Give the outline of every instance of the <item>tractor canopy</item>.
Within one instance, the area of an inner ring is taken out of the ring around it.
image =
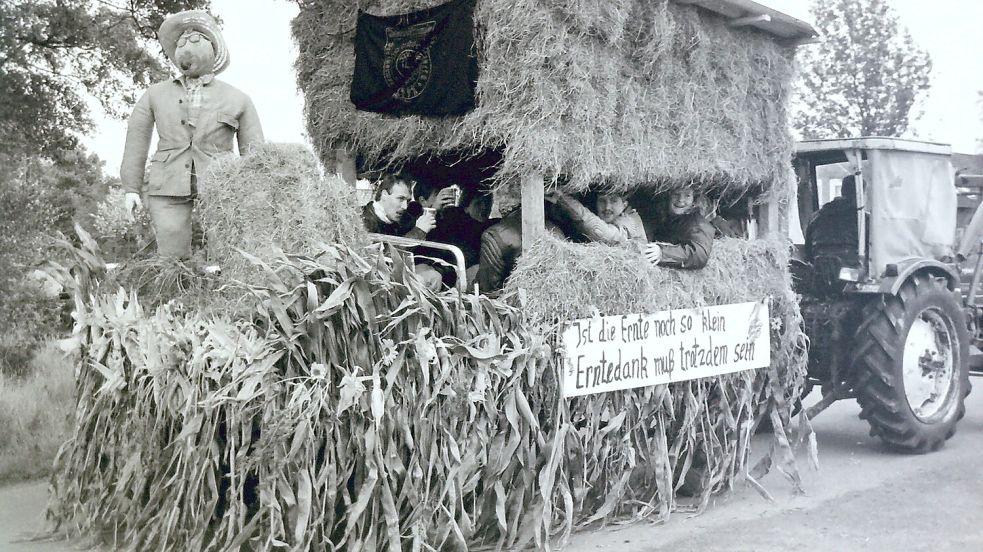
[[[866,272],[871,277],[878,277],[889,264],[912,258],[938,258],[951,254],[955,241],[957,194],[954,184],[950,145],[894,138],[867,137],[854,139],[815,140],[799,142],[796,146],[796,171],[798,176],[799,216],[805,226],[820,206],[839,194],[843,177],[855,175],[858,212],[867,216],[858,216],[858,251],[861,259],[866,259]]]

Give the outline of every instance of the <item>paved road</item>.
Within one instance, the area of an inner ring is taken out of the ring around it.
[[[983,444],[983,378],[973,378],[977,389],[967,400],[967,414],[954,438],[940,451],[929,455],[912,456],[893,454],[867,435],[867,425],[856,417],[860,409],[852,402],[837,403],[813,422],[819,438],[820,471],[811,471],[801,459],[807,495],[794,497],[790,485],[776,472],[762,481],[777,501],[770,504],[749,488],[738,488],[734,493],[718,498],[704,514],[695,517],[676,513],[665,525],[639,524],[623,527],[594,528],[575,534],[565,551],[571,552],[802,551],[854,550],[955,551],[983,550],[983,478],[978,476],[983,463],[978,452]],[[79,549],[71,543],[10,542],[17,537],[40,528],[46,485],[37,482],[0,488],[0,552],[58,552]],[[815,394],[807,400],[807,405],[819,399]]]
[[[32,482],[12,485],[0,489],[0,552],[60,552],[77,550],[77,546],[71,546],[63,541],[51,542],[24,541],[40,531],[43,526],[43,515],[47,497],[47,484],[43,482]]]
[[[886,450],[877,439],[869,437],[867,424],[858,418],[859,408],[855,402],[839,402],[818,416],[813,424],[819,438],[819,472],[803,467],[806,496],[793,496],[790,485],[776,472],[761,481],[777,501],[772,505],[748,487],[719,499],[701,516],[674,515],[665,525],[638,524],[621,528],[606,528],[576,533],[565,552],[651,552],[828,551],[835,550],[948,551],[983,551],[983,454],[983,378],[972,378],[977,390],[967,398],[967,415],[960,423],[956,434],[939,452],[925,455],[899,455]],[[819,399],[816,392],[805,402],[809,406]],[[807,465],[800,454],[800,465]]]

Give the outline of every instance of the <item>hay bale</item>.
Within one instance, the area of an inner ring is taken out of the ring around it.
[[[221,265],[225,276],[242,281],[255,280],[259,268],[237,252],[242,251],[263,259],[276,257],[279,251],[300,255],[312,255],[319,251],[319,243],[341,243],[356,246],[367,241],[354,192],[343,180],[334,176],[323,177],[313,154],[304,146],[297,144],[263,144],[244,156],[226,156],[211,165],[200,193],[198,208],[205,236],[207,260]]]
[[[149,309],[154,309],[170,302],[175,302],[192,309],[201,311],[228,306],[226,301],[243,295],[224,292],[215,293],[227,281],[219,275],[204,272],[202,260],[197,258],[185,260],[155,256],[144,259],[128,259],[119,263],[115,270],[109,271],[97,284],[101,292],[108,293],[120,288],[136,293],[145,307]]]
[[[660,191],[691,181],[731,195],[784,182],[793,143],[787,125],[794,51],[754,28],[730,29],[722,18],[696,7],[663,1],[623,0],[599,3],[580,0],[478,0],[475,12],[480,66],[476,110],[456,118],[392,117],[355,110],[348,98],[354,61],[353,44],[357,8],[384,16],[440,4],[444,0],[377,0],[355,4],[344,0],[304,1],[292,29],[299,48],[298,83],[305,94],[308,131],[321,158],[332,164],[338,142],[350,142],[369,164],[395,164],[441,152],[500,150],[504,156],[494,184],[501,185],[524,174],[541,172],[554,181],[562,175],[567,191],[584,191],[592,181],[604,180],[613,189],[626,191],[642,185]]]
[[[705,507],[712,492],[733,487],[734,482],[748,478],[751,429],[768,413],[775,435],[767,462],[756,466],[754,478],[767,472],[774,460],[799,491],[802,487],[787,438],[791,405],[800,395],[806,372],[806,339],[788,268],[789,246],[785,240],[746,240],[727,238],[716,240],[708,265],[702,270],[680,270],[648,267],[639,251],[596,244],[576,244],[546,236],[521,257],[505,288],[523,297],[523,318],[555,344],[557,322],[601,315],[640,313],[770,299],[771,366],[715,377],[568,399],[560,419],[585,426],[568,447],[571,452],[597,450],[602,440],[606,447],[603,455],[580,455],[577,461],[586,463],[584,474],[570,473],[570,487],[589,489],[585,503],[603,504],[612,493],[620,499],[613,515],[639,515],[647,509],[624,504],[645,504],[665,518],[675,506],[675,493],[685,481],[699,490],[698,507]],[[620,411],[626,415],[618,422],[637,434],[636,439],[605,441],[598,437],[611,415]],[[650,447],[636,447],[656,421],[658,440]]]
[[[752,240],[725,238],[715,240],[712,253],[705,268],[698,270],[682,270],[648,266],[640,251],[595,243],[581,244],[546,236],[520,257],[515,270],[505,286],[509,290],[525,289],[524,314],[531,322],[541,324],[592,316],[595,310],[603,315],[656,311],[759,300],[770,295],[777,301],[795,302],[788,270],[789,246],[785,241],[772,239]]]

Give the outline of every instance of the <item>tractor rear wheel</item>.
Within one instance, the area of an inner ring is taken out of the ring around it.
[[[860,416],[870,424],[872,436],[877,436],[892,447],[905,452],[922,453],[936,450],[954,434],[957,422],[965,415],[964,399],[971,389],[968,374],[968,331],[961,305],[942,279],[925,274],[915,276],[903,285],[898,295],[886,297],[865,307],[863,320],[856,333],[853,366],[860,385],[855,389],[862,411]]]

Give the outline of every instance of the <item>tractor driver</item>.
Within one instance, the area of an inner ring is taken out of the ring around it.
[[[805,257],[808,262],[813,263],[816,256],[837,256],[844,263],[852,265],[858,261],[857,200],[854,175],[848,175],[842,179],[841,195],[824,205],[813,217],[805,231]]]

